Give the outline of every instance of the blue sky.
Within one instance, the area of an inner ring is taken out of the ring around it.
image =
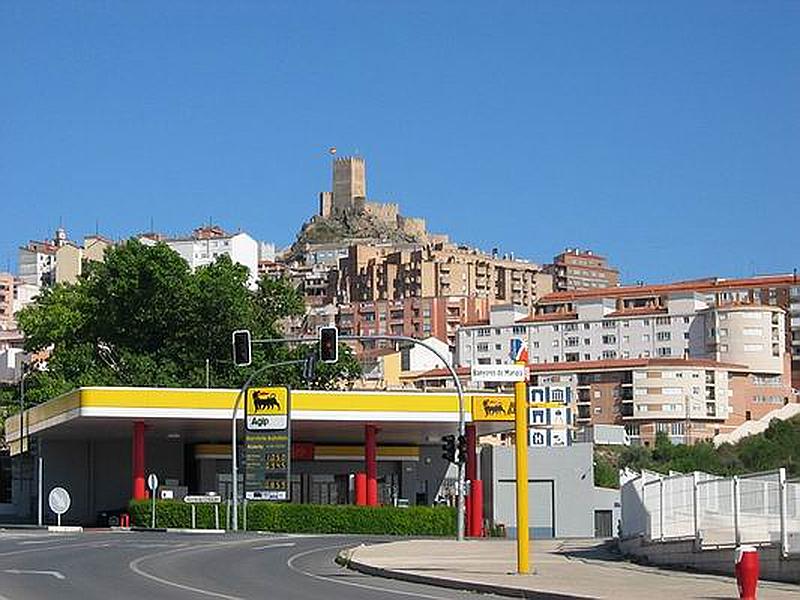
[[[427,217],[430,230],[446,232],[459,242],[545,261],[567,246],[589,247],[610,257],[627,280],[663,281],[709,275],[738,276],[800,268],[800,2],[579,2],[365,2],[17,2],[0,3],[0,270],[15,266],[17,245],[50,234],[61,218],[73,238],[99,230],[117,239],[154,226],[167,233],[183,233],[210,218],[231,230],[241,227],[260,239],[287,245],[302,222],[316,211],[317,193],[330,188],[329,146],[367,159],[369,196],[401,203],[404,214]]]

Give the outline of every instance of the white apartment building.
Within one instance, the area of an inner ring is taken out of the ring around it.
[[[255,288],[258,277],[259,243],[245,232],[230,235],[217,228],[212,230],[203,228],[196,231],[194,236],[183,238],[171,238],[160,240],[179,254],[189,265],[193,271],[199,267],[211,264],[220,256],[225,255],[229,256],[232,262],[244,265],[250,273],[248,284],[251,288]],[[158,243],[155,239],[143,236],[139,238],[142,243],[153,244]]]
[[[667,296],[660,306],[620,307],[615,299],[598,297],[577,300],[566,306],[547,304],[547,297],[537,308],[537,314],[523,317],[517,309],[507,306],[491,309],[489,323],[459,328],[457,336],[457,360],[460,367],[475,364],[499,364],[507,362],[511,339],[520,338],[528,342],[530,364],[657,358],[700,358],[742,365],[753,371],[781,375],[785,369],[786,332],[782,309],[767,305],[734,305],[718,308],[710,305],[703,295],[695,292],[677,292]]]

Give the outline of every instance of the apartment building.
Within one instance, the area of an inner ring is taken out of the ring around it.
[[[6,329],[8,324],[12,321],[14,310],[14,301],[15,279],[13,275],[9,273],[0,273],[0,329]]]
[[[746,396],[736,387],[747,381],[749,374],[745,366],[700,359],[629,359],[541,365],[531,365],[532,385],[560,385],[573,389],[573,426],[577,429],[590,425],[607,424],[624,426],[632,441],[650,445],[658,433],[664,433],[675,443],[690,443],[711,438],[718,433],[731,430],[748,418],[760,418],[758,414],[748,415]],[[753,409],[764,414],[775,408],[774,404],[751,402]],[[775,396],[781,406],[786,398],[784,385]]]
[[[214,263],[219,256],[226,255],[230,257],[231,261],[245,266],[250,273],[249,285],[254,288],[259,275],[259,243],[249,235],[243,232],[228,234],[220,226],[210,225],[195,229],[190,236],[183,238],[166,238],[159,235],[143,234],[139,238],[142,243],[151,244],[162,242],[177,252],[189,265],[192,270]]]
[[[643,406],[669,404],[669,409],[630,414],[623,404],[636,400],[618,378],[633,379],[633,367],[643,369],[647,380],[653,372],[682,373],[674,378],[705,379],[709,370],[727,391],[714,390],[715,398],[724,398],[725,406],[707,407],[701,401],[689,416],[698,420],[707,409],[705,429],[698,424],[692,435],[706,437],[720,429],[735,426],[750,418],[757,418],[793,398],[791,386],[792,365],[785,309],[768,302],[777,295],[765,294],[766,303],[756,302],[755,293],[740,297],[739,292],[748,282],[736,281],[729,290],[692,290],[683,285],[603,289],[592,293],[552,294],[541,300],[532,316],[515,306],[493,307],[488,320],[461,328],[457,337],[457,360],[459,365],[507,363],[511,338],[527,340],[532,371],[547,376],[566,377],[576,388],[579,373],[598,377],[597,401],[606,401],[586,416],[587,405],[574,413],[592,419],[582,424],[607,423],[606,417],[614,416],[613,424],[621,424],[625,419],[645,424],[644,434],[629,428],[629,433],[647,438],[657,430],[677,431],[683,426],[670,424],[686,417],[675,405],[697,397],[692,390],[675,391],[681,386],[668,386],[668,395],[678,396],[680,401],[664,402],[656,386],[643,386],[645,396],[638,399]]]
[[[511,303],[532,308],[538,298],[552,291],[552,277],[544,273],[537,264],[507,256],[489,255],[478,250],[445,243],[437,243],[418,247],[411,246],[403,248],[360,245],[351,247],[347,259],[340,260],[339,277],[339,291],[341,299],[348,301],[396,300],[403,298],[421,298],[443,296],[468,296],[486,300],[488,304]]]
[[[459,327],[474,320],[486,318],[488,314],[488,302],[484,299],[462,296],[451,296],[447,297],[417,298],[405,298],[397,300],[381,300],[370,302],[353,302],[338,307],[337,324],[342,335],[392,334],[420,338],[435,337],[453,347],[456,342],[456,334]]]
[[[553,276],[553,291],[589,290],[598,288],[615,287],[619,285],[619,271],[609,265],[606,258],[596,254],[590,250],[583,250],[576,248],[567,248],[564,252],[554,257],[552,264],[545,266],[544,270]]]
[[[55,283],[55,273],[56,253],[59,247],[52,240],[38,241],[31,240],[27,245],[19,248],[18,253],[18,276],[23,282],[40,287],[46,287]]]

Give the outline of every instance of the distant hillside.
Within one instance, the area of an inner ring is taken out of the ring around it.
[[[659,435],[653,448],[638,446],[625,447],[599,446],[595,448],[595,482],[606,487],[619,487],[617,470],[627,467],[636,470],[647,469],[663,473],[673,470],[682,472],[701,471],[724,476],[785,468],[789,477],[800,477],[800,416],[784,421],[775,419],[763,433],[750,436],[735,444],[724,444],[715,449],[711,441],[688,446],[672,444],[666,435]]]

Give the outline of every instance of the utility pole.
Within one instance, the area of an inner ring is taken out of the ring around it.
[[[691,407],[689,395],[685,393],[685,431],[684,436],[686,445],[690,445],[691,443],[690,433],[691,429],[691,420],[690,411]]]

